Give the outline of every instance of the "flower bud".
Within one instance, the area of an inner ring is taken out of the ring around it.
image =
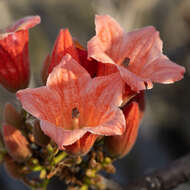
[[[13,105],[9,103],[6,103],[5,107],[4,108],[4,112],[3,114],[5,123],[9,124],[19,129],[20,127],[21,129],[22,123],[22,118],[21,114],[17,111]]]
[[[135,143],[138,132],[139,125],[140,119],[140,115],[139,106],[137,102],[133,101],[131,103],[126,105],[123,109],[123,112],[125,116],[126,122],[126,130],[123,135],[119,136],[113,136],[105,137],[105,145],[108,151],[112,156],[117,157],[122,157],[124,156],[130,151],[134,144]]]
[[[40,17],[38,16],[33,16],[29,17],[26,17],[17,21],[15,24],[6,28],[4,33],[0,33],[0,50],[1,48],[0,55],[1,59],[0,60],[0,84],[4,87],[11,92],[15,92],[20,89],[26,88],[28,85],[30,76],[29,65],[28,47],[29,35],[29,31],[28,33],[29,28],[33,27],[40,22]]]
[[[88,153],[94,144],[95,141],[97,137],[98,136],[90,133],[86,133],[84,136],[73,144],[68,146],[64,146],[65,150],[66,151],[71,154],[76,155],[84,156],[85,155]]]
[[[6,170],[10,176],[16,179],[20,179],[22,175],[21,173],[21,169],[19,164],[14,161],[9,155],[6,155],[4,158],[4,166]]]
[[[47,145],[50,141],[50,138],[44,134],[40,127],[39,121],[37,119],[34,124],[33,131],[34,139],[35,143],[43,147]]]
[[[8,124],[3,124],[3,137],[5,145],[6,148],[9,154],[15,161],[22,162],[26,160],[31,156],[31,152],[28,146],[29,145],[27,139],[22,135],[21,131],[20,131],[14,127]]]

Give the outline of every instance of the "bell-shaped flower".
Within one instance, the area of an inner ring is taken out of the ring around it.
[[[71,35],[68,29],[61,29],[58,35],[53,48],[51,54],[47,56],[44,62],[43,68],[42,71],[42,80],[44,83],[45,85],[48,76],[51,72],[55,66],[57,66],[61,61],[64,55],[69,54],[71,55],[73,59],[74,59],[80,64],[90,73],[92,77],[94,77],[96,72],[97,63],[95,60],[91,60],[87,59],[87,52],[77,41],[73,40]]]
[[[117,70],[119,71],[120,75],[126,84],[130,86],[132,90],[137,91],[143,90],[147,88],[149,89],[153,86],[152,82],[162,83],[169,84],[182,79],[185,71],[184,67],[178,65],[169,60],[166,56],[162,54],[162,42],[159,36],[159,32],[152,26],[149,26],[132,32],[126,33],[114,19],[106,15],[101,16],[96,16],[95,20],[96,30],[96,34],[88,43],[88,56],[100,62],[105,63],[105,65],[100,66],[99,71],[102,75],[102,70],[105,74],[114,72]]]
[[[38,16],[29,16],[19,20],[14,24],[8,27],[4,30],[0,30],[0,58],[1,56],[0,63],[0,84],[7,89],[12,92],[16,92],[17,90],[25,88],[28,86],[30,75],[28,49],[28,43],[29,37],[28,30],[36,25],[40,23],[40,17]]]
[[[109,153],[110,154],[115,157],[123,157],[131,150],[135,143],[136,139],[138,135],[138,132],[140,121],[142,118],[144,111],[145,107],[144,98],[144,92],[141,92],[135,97],[127,104],[122,108],[123,113],[125,117],[126,123],[126,129],[123,135],[119,136],[110,136],[105,138],[105,146],[107,150]]]
[[[125,119],[123,113],[118,107],[121,103],[122,99],[123,81],[118,77],[119,73],[117,73],[103,77],[96,77],[92,79],[89,73],[68,54],[65,55],[60,64],[57,65],[49,75],[46,86],[38,88],[21,90],[17,92],[17,97],[21,102],[24,109],[40,120],[41,128],[45,134],[55,141],[59,148],[59,149],[63,149],[74,154],[86,154],[90,149],[96,140],[96,136],[103,135],[109,136],[110,135],[121,135],[125,130]]]

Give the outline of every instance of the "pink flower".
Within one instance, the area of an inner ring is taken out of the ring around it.
[[[56,142],[60,149],[64,149],[72,152],[76,154],[84,154],[88,152],[93,144],[97,135],[122,135],[125,129],[125,120],[122,111],[117,106],[121,105],[122,97],[123,83],[117,73],[104,77],[97,77],[92,79],[87,71],[68,54],[65,55],[59,65],[57,65],[49,75],[46,86],[34,89],[28,89],[17,91],[17,97],[21,102],[24,109],[39,119],[40,119],[41,128],[45,134],[51,138]],[[76,147],[73,147],[74,144],[79,147],[76,152]]]
[[[115,72],[118,70],[123,80],[130,86],[132,90],[137,91],[143,90],[147,88],[149,89],[153,86],[152,82],[165,83],[165,84],[172,83],[179,80],[183,78],[183,75],[185,71],[184,67],[178,65],[169,60],[166,56],[162,54],[162,42],[159,36],[159,32],[155,30],[155,28],[151,26],[140,29],[126,34],[120,26],[114,19],[109,16],[105,15],[106,16],[96,16],[95,20],[96,30],[96,35],[88,43],[88,56],[100,62],[105,63],[105,65],[100,66],[99,71],[102,76],[102,68],[104,68],[103,74],[107,74]]]
[[[1,29],[0,36],[0,58],[1,56],[0,63],[0,84],[1,84],[7,89],[12,92],[16,92],[18,89],[22,89],[27,87],[28,86],[30,74],[29,69],[28,43],[29,37],[28,32],[29,28],[31,28],[40,23],[40,17],[38,16],[30,16],[19,20],[14,24],[8,27],[3,31]]]

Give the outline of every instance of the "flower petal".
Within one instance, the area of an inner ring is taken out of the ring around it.
[[[124,34],[123,30],[120,26],[114,19],[107,15],[102,15],[104,16],[96,16],[95,20],[96,30],[96,36],[91,39],[88,43],[88,53],[89,57],[91,57],[103,63],[114,63],[119,61],[120,57],[120,55],[121,43],[123,39],[123,34]]]
[[[165,84],[169,84],[182,79],[185,71],[185,68],[181,66],[176,64],[168,59],[166,56],[162,55],[151,62],[151,64],[145,64],[143,68],[142,67],[141,75],[142,77],[147,79],[147,78],[154,82],[162,83]]]
[[[68,54],[64,56],[61,62],[58,66],[54,68],[53,72],[49,75],[47,82],[47,86],[52,89],[55,89],[60,95],[64,100],[64,96],[69,96],[66,98],[71,98],[72,95],[73,97],[73,99],[71,100],[67,100],[70,102],[74,102],[79,99],[78,94],[79,96],[79,89],[83,89],[87,83],[91,80],[90,74]]]
[[[41,120],[40,122],[41,128],[45,134],[53,139],[59,147],[59,149],[64,149],[64,146],[66,146],[70,145],[74,143],[82,137],[87,131],[87,129],[86,128],[71,130],[67,130],[61,127],[58,127],[52,123],[49,122],[45,120]]]
[[[40,119],[46,120],[53,123],[56,123],[58,119],[58,116],[61,115],[62,111],[62,108],[60,103],[61,101],[59,96],[55,91],[51,90],[46,87],[40,87],[40,88],[20,90],[16,93],[17,97],[20,101],[25,110],[32,114],[34,116]]]
[[[88,131],[94,134],[101,135],[109,136],[114,135],[121,135],[124,133],[125,129],[125,119],[123,114],[121,110],[115,107],[115,108],[110,109],[110,108],[105,109],[100,112],[95,112],[97,113],[97,117],[91,118],[91,121],[88,122],[94,123],[98,122],[97,119],[98,118],[100,119],[99,123],[100,124],[94,127],[90,127],[89,126]],[[100,116],[101,114],[101,118]]]

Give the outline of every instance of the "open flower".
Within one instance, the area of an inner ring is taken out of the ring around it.
[[[28,43],[29,37],[28,32],[29,28],[31,28],[40,23],[40,17],[38,16],[30,16],[19,20],[14,24],[8,27],[3,31],[2,29],[0,32],[0,58],[1,56],[0,63],[0,84],[1,84],[7,89],[12,92],[16,92],[17,90],[25,88],[28,86],[30,74],[29,69]]]
[[[61,29],[58,35],[53,48],[51,55],[48,55],[45,60],[43,67],[42,74],[42,79],[45,84],[49,74],[53,69],[56,66],[60,63],[64,55],[69,54],[71,55],[73,59],[74,59],[88,71],[93,78],[96,74],[96,71],[97,63],[95,60],[91,60],[87,59],[87,52],[78,42],[73,40],[71,35],[68,29]]]
[[[17,97],[21,102],[24,109],[39,119],[40,121],[41,128],[43,132],[55,141],[59,147],[59,149],[64,149],[72,152],[76,154],[84,154],[88,152],[96,139],[95,136],[100,135],[122,135],[125,129],[125,120],[122,111],[117,106],[121,105],[122,95],[123,83],[117,73],[104,77],[96,77],[92,79],[87,71],[68,54],[65,55],[60,64],[56,66],[49,76],[47,82],[46,86],[38,88],[21,90],[17,92]],[[78,148],[74,147],[75,144]]]
[[[155,30],[155,28],[151,26],[146,27],[126,34],[117,22],[109,16],[105,15],[106,16],[96,16],[95,22],[96,28],[96,35],[88,43],[88,56],[106,64],[98,69],[102,75],[102,67],[104,67],[104,73],[107,74],[114,72],[118,70],[123,80],[130,86],[132,90],[137,91],[143,90],[147,88],[149,89],[153,86],[152,82],[165,83],[165,84],[172,83],[181,79],[185,71],[184,67],[178,65],[169,60],[166,56],[162,54],[162,42],[159,36],[159,32]]]

